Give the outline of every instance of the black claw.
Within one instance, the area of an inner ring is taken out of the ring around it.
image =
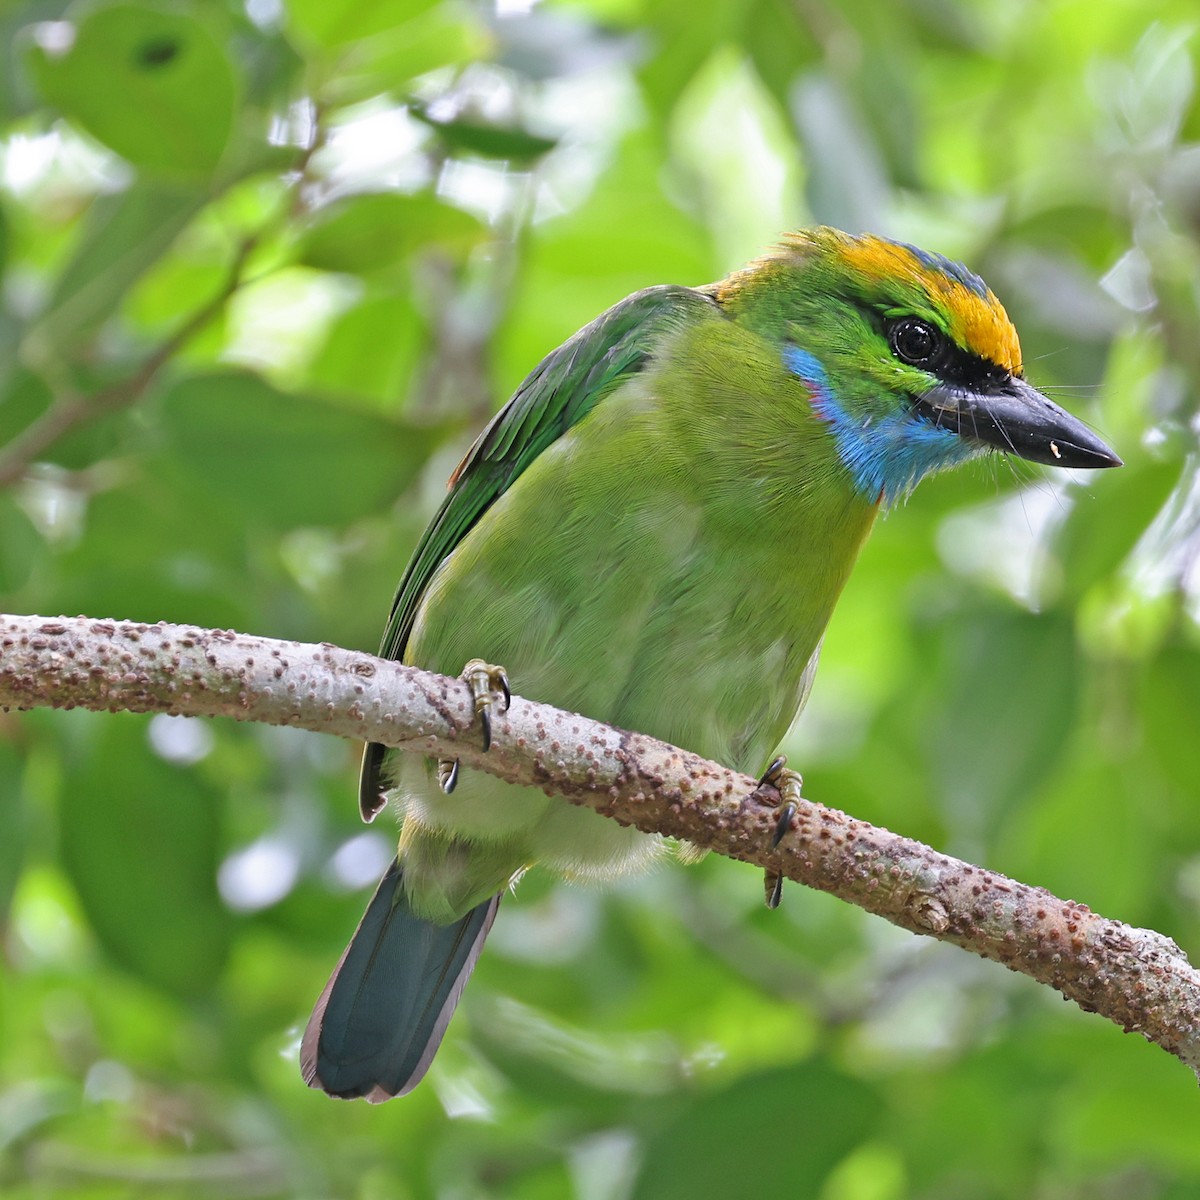
[[[360,816],[364,823],[372,823],[386,805],[386,796],[381,792],[375,792],[360,797]]]
[[[439,784],[444,793],[448,795],[454,791],[457,784],[459,772],[459,761],[456,757],[451,763],[449,769],[443,773],[443,764],[439,762]]]
[[[766,897],[766,905],[769,909],[773,910],[778,908],[781,900],[783,881],[783,875],[777,874],[773,876],[773,882],[770,890]],[[771,874],[767,874],[767,881],[771,883],[772,879]]]
[[[789,830],[797,809],[794,803],[790,802],[781,807],[771,842],[771,849],[776,849]]]
[[[482,748],[485,753],[490,749],[492,737],[492,731],[490,714],[488,706],[480,710],[480,719],[482,730]]]
[[[504,698],[504,711],[508,712],[511,702],[511,691],[509,681],[506,673],[500,670],[499,675],[499,682]]]
[[[779,755],[774,759],[760,778],[757,785],[761,787],[771,783],[781,770],[786,766],[787,758],[783,755]]]

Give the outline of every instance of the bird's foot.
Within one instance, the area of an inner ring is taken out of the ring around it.
[[[505,668],[486,663],[478,658],[468,661],[461,674],[472,694],[475,711],[480,720],[483,738],[483,751],[490,750],[492,729],[491,722],[491,711],[498,700],[503,700],[503,711],[507,711],[511,702],[511,691]]]
[[[474,708],[481,724],[483,749],[486,753],[490,749],[492,733],[491,711],[498,702],[503,701],[503,711],[507,711],[511,702],[511,691],[505,668],[489,664],[480,659],[472,659],[465,666],[461,675],[471,692]],[[447,794],[453,792],[457,784],[459,771],[459,760],[455,759],[440,759],[437,764],[437,777],[440,788]]]
[[[781,755],[775,758],[759,780],[759,787],[770,785],[777,790],[780,798],[771,848],[776,848],[790,829],[801,796],[802,778],[798,772],[786,768],[786,757]],[[765,901],[768,908],[774,909],[779,906],[782,891],[783,877],[779,872],[768,869],[764,874]]]

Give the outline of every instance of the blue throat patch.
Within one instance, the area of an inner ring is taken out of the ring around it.
[[[811,390],[813,411],[831,427],[839,457],[848,470],[858,491],[871,502],[878,501],[887,506],[906,496],[927,473],[967,461],[982,451],[954,432],[937,426],[900,407],[885,416],[851,417],[837,399],[823,366],[814,355],[792,344],[784,348],[783,364]]]

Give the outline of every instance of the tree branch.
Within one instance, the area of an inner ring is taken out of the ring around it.
[[[492,750],[485,755],[464,683],[326,644],[316,645],[185,626],[29,616],[0,616],[0,708],[48,707],[219,716],[293,726],[449,758],[511,782],[537,786],[638,829],[674,836],[837,896],[906,929],[958,945],[1055,988],[1068,998],[1159,1045],[1200,1074],[1200,975],[1170,938],[1098,916],[1090,910],[814,803],[803,801],[779,847],[773,848],[777,796],[754,780],[659,741],[515,697],[508,713],[494,716]]]

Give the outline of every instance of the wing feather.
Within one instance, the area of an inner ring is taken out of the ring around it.
[[[707,292],[676,286],[659,286],[637,292],[603,313],[543,360],[484,429],[451,476],[449,492],[418,544],[397,589],[379,655],[402,660],[422,597],[435,571],[486,511],[540,453],[588,414],[600,401],[634,373],[644,369],[668,335],[700,313],[709,318],[720,309]],[[381,780],[384,747],[369,743],[364,756],[360,782],[360,806],[365,819],[370,820],[383,804]]]

